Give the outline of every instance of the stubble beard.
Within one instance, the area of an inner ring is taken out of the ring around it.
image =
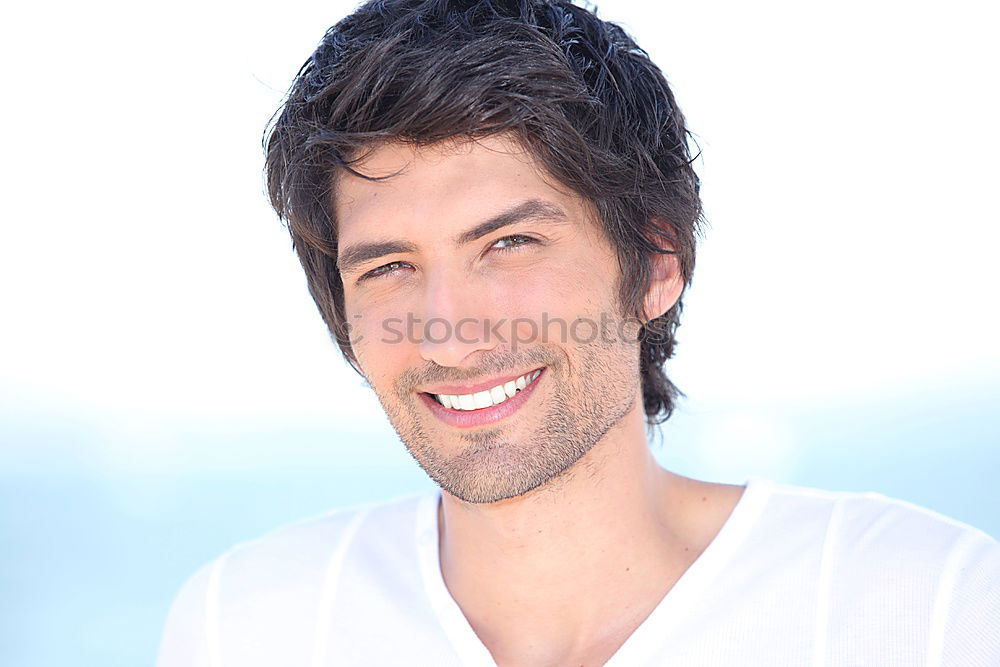
[[[618,424],[633,407],[638,390],[639,372],[635,348],[615,342],[596,342],[575,346],[579,353],[571,362],[575,367],[573,374],[567,367],[567,359],[555,346],[537,346],[516,354],[508,353],[495,359],[495,373],[531,365],[546,366],[544,391],[529,398],[529,404],[540,399],[547,403],[528,436],[511,440],[502,422],[495,427],[459,433],[457,437],[466,444],[456,455],[446,455],[424,425],[435,417],[430,416],[413,391],[396,391],[396,400],[390,402],[376,389],[380,401],[400,439],[423,470],[445,491],[464,501],[472,503],[491,503],[523,495],[571,476],[574,465],[600,442],[611,428]]]

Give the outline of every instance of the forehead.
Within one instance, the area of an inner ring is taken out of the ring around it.
[[[583,199],[549,177],[531,155],[510,138],[499,136],[475,140],[461,139],[425,146],[394,142],[379,145],[353,167],[366,176],[382,179],[375,182],[344,171],[337,179],[334,206],[340,244],[375,234],[389,227],[416,235],[455,225],[464,226],[485,218],[519,201],[537,199],[555,204],[573,218],[590,218],[589,207]]]

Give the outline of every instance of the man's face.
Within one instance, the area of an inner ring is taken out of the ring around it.
[[[449,142],[422,148],[399,144],[382,144],[355,168],[369,176],[392,176],[373,182],[346,173],[338,180],[336,202],[340,266],[353,351],[404,445],[442,489],[464,500],[483,504],[522,495],[564,474],[636,405],[641,393],[636,325],[622,318],[617,297],[619,269],[616,254],[600,229],[590,206],[543,174],[530,156],[500,136],[476,141]]]

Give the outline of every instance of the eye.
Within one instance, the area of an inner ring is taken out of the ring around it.
[[[491,249],[501,253],[512,252],[523,246],[532,245],[536,245],[540,242],[535,238],[521,234],[517,234],[504,237],[498,239],[491,245]],[[394,273],[398,268],[410,266],[408,263],[401,261],[394,261],[380,266],[365,273],[358,278],[359,283],[364,281],[381,277]]]
[[[360,282],[392,273],[398,268],[404,266],[408,266],[407,263],[400,261],[394,261],[367,272],[358,278],[358,282]]]
[[[532,237],[520,234],[515,234],[498,239],[491,247],[500,252],[507,252],[512,251],[519,247],[527,245],[537,244],[539,242]]]

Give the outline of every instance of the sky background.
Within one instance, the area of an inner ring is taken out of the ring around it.
[[[393,433],[372,393],[339,357],[311,301],[287,236],[263,197],[261,134],[293,76],[328,26],[350,11],[354,2],[20,3],[0,26],[3,140],[0,284],[0,663],[7,665],[151,665],[170,600],[188,574],[233,544],[327,509],[431,488]],[[669,372],[688,397],[655,446],[665,466],[702,479],[742,484],[749,475],[838,490],[874,491],[912,502],[1000,535],[1000,359],[997,302],[1000,207],[996,197],[1000,143],[995,8],[988,2],[693,3],[610,0],[599,4],[599,15],[623,24],[664,70],[704,153],[698,163],[709,224]]]

